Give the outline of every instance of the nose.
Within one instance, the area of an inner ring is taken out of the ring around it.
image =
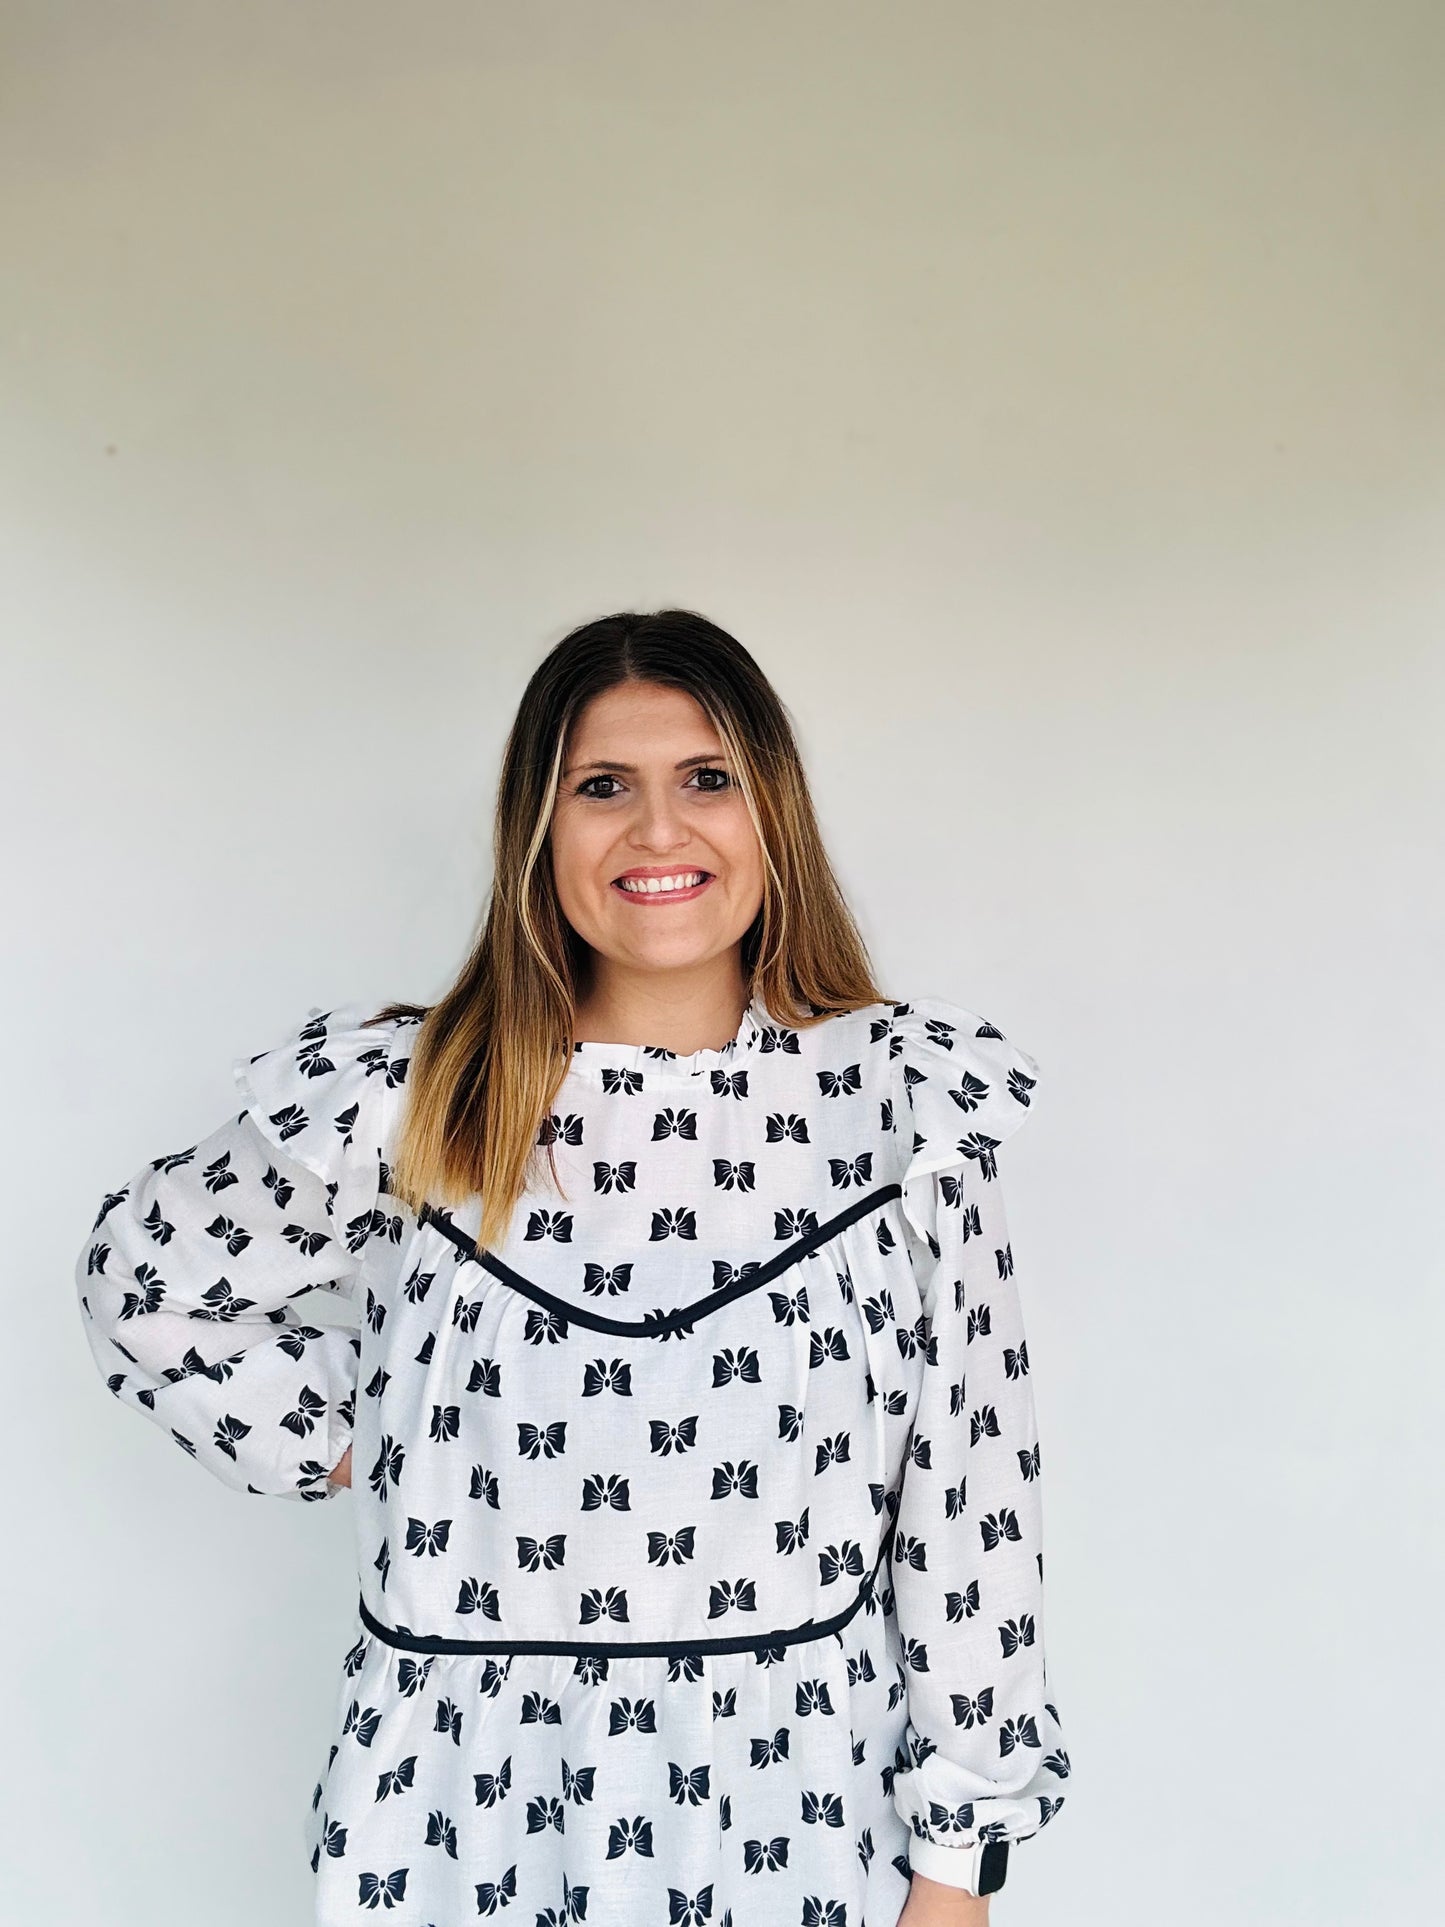
[[[633,821],[629,828],[628,842],[640,851],[662,855],[683,848],[690,839],[690,832],[676,803],[665,789],[653,795],[643,791],[639,796]]]

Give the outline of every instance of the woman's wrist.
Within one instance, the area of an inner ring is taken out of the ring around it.
[[[963,1888],[934,1880],[914,1870],[911,1877],[910,1895],[899,1927],[989,1927],[989,1896],[976,1895]]]

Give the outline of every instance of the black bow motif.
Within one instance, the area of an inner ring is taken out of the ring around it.
[[[768,1294],[776,1324],[788,1326],[809,1323],[808,1287],[803,1283],[793,1295],[786,1291],[770,1290]]]
[[[750,1742],[750,1764],[757,1767],[765,1767],[789,1756],[789,1728],[780,1725],[771,1737],[753,1737]]]
[[[454,1823],[439,1810],[434,1810],[428,1814],[425,1836],[425,1845],[441,1845],[450,1858],[457,1859],[456,1831]]]
[[[791,1553],[807,1544],[809,1529],[809,1508],[805,1507],[796,1522],[781,1520],[776,1522],[775,1531],[776,1549],[782,1553]]]
[[[1035,1620],[1032,1614],[1023,1612],[1015,1619],[1006,1621],[998,1627],[1003,1657],[1011,1656],[1024,1647],[1033,1645],[1035,1641]]]
[[[626,1588],[613,1586],[605,1589],[595,1588],[587,1589],[581,1594],[579,1604],[579,1623],[584,1626],[603,1618],[626,1623],[629,1619]]]
[[[625,1160],[614,1166],[600,1160],[594,1161],[593,1170],[594,1191],[600,1194],[625,1193],[635,1189],[637,1168],[635,1160]]]
[[[631,1393],[631,1363],[623,1359],[615,1358],[611,1360],[596,1359],[583,1366],[582,1397],[598,1396],[605,1391],[611,1391],[620,1397],[629,1397]]]
[[[705,1763],[686,1772],[674,1762],[669,1762],[669,1795],[677,1804],[695,1807],[710,1797],[710,1767]]]
[[[475,1802],[478,1807],[489,1808],[498,1804],[510,1791],[512,1780],[512,1764],[510,1754],[495,1774],[486,1771],[473,1774]]]
[[[559,1532],[548,1537],[543,1541],[526,1535],[516,1535],[518,1566],[520,1570],[534,1572],[540,1569],[553,1570],[565,1564],[566,1533]]]
[[[851,1356],[844,1331],[840,1328],[828,1327],[822,1332],[814,1331],[810,1333],[809,1350],[809,1369],[815,1369],[828,1360],[847,1361]]]
[[[642,1815],[632,1819],[620,1818],[609,1826],[606,1859],[615,1859],[630,1850],[644,1857],[652,1857],[653,1852],[651,1823]]]
[[[450,1518],[439,1520],[429,1524],[414,1517],[408,1517],[405,1549],[418,1557],[435,1557],[446,1550],[452,1522]]]
[[[654,1419],[649,1422],[650,1446],[653,1453],[664,1456],[691,1449],[696,1443],[697,1415],[691,1415],[674,1425],[664,1420]]]
[[[745,1872],[756,1873],[762,1871],[777,1871],[788,1865],[789,1838],[780,1834],[770,1841],[748,1840],[743,1843]]]
[[[591,1296],[614,1295],[626,1292],[629,1288],[633,1266],[630,1261],[623,1261],[610,1268],[592,1261],[585,1261],[584,1266],[583,1290]]]
[[[715,1188],[728,1191],[751,1192],[755,1187],[755,1163],[751,1160],[732,1161],[719,1157],[713,1160],[713,1180]]]
[[[716,1389],[733,1382],[753,1384],[761,1383],[762,1376],[760,1359],[756,1347],[740,1346],[735,1349],[727,1348],[713,1355],[712,1368],[712,1387]]]
[[[375,1800],[379,1802],[412,1786],[414,1782],[416,1755],[405,1757],[395,1768],[384,1771],[379,1775]]]
[[[493,1914],[514,1899],[516,1894],[516,1868],[515,1863],[506,1871],[499,1882],[476,1882],[477,1913],[485,1915]]]
[[[730,1611],[756,1611],[756,1582],[748,1577],[731,1581],[717,1581],[710,1585],[708,1615],[709,1620],[722,1616]]]
[[[862,1548],[855,1542],[845,1538],[839,1546],[829,1546],[820,1550],[818,1555],[820,1576],[820,1583],[825,1586],[835,1583],[842,1576],[860,1577],[865,1569]]]
[[[649,1530],[646,1536],[648,1560],[650,1564],[662,1566],[670,1565],[679,1566],[694,1558],[695,1526],[684,1525],[672,1533],[662,1530]]]
[[[865,1151],[850,1159],[832,1157],[828,1159],[831,1181],[835,1188],[844,1189],[859,1187],[871,1182],[873,1153]]]
[[[837,1828],[844,1824],[842,1797],[834,1793],[819,1794],[810,1790],[803,1790],[801,1811],[803,1820],[810,1824],[821,1824]]]
[[[656,1706],[650,1699],[642,1698],[635,1701],[629,1698],[621,1698],[612,1702],[609,1708],[608,1733],[614,1737],[625,1732],[656,1733]]]
[[[359,1906],[374,1910],[379,1906],[389,1910],[404,1900],[409,1869],[402,1868],[385,1875],[363,1871],[359,1876]]]
[[[702,1927],[711,1918],[713,1889],[710,1882],[691,1897],[678,1888],[668,1887],[669,1927]]]
[[[980,1519],[980,1531],[985,1551],[993,1550],[1006,1540],[1017,1541],[1023,1537],[1016,1513],[1009,1507],[1000,1507],[997,1513],[988,1514]]]
[[[543,1427],[524,1421],[518,1423],[518,1452],[521,1457],[534,1460],[540,1457],[552,1459],[562,1455],[565,1451],[566,1420],[556,1420]]]
[[[574,1221],[571,1212],[548,1209],[534,1209],[529,1212],[524,1238],[529,1241],[550,1238],[559,1243],[571,1243]]]
[[[650,1241],[658,1241],[672,1236],[693,1242],[697,1236],[696,1212],[689,1206],[655,1208],[651,1215]]]

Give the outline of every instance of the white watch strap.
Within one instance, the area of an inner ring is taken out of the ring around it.
[[[970,1846],[946,1846],[915,1837],[909,1840],[908,1851],[911,1868],[926,1878],[976,1894],[980,1859],[985,1842],[977,1842]]]

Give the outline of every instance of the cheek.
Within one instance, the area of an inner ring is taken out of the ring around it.
[[[554,823],[550,837],[551,858],[558,897],[565,905],[583,900],[588,896],[591,868],[587,839],[575,822],[561,815]]]
[[[740,895],[760,895],[763,887],[763,868],[762,855],[752,823],[744,808],[739,804],[739,821],[730,827],[729,836],[719,839],[719,848],[726,854],[735,892]]]

